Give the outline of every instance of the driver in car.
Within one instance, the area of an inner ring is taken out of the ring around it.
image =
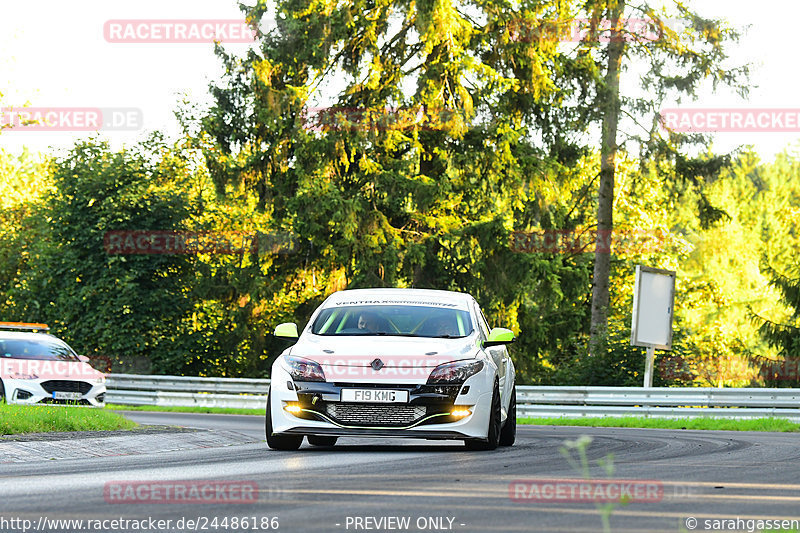
[[[451,321],[444,317],[439,317],[428,320],[425,324],[424,333],[427,336],[436,337],[449,336],[453,336],[457,335],[456,331],[453,327],[452,321]]]
[[[371,313],[363,313],[359,316],[357,328],[362,331],[373,333],[379,331],[379,324],[378,317]]]

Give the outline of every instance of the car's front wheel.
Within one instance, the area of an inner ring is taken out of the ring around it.
[[[492,398],[491,408],[487,431],[487,440],[466,440],[465,444],[468,450],[483,451],[496,449],[499,445],[501,429],[501,405],[499,389],[499,385],[495,382]]]
[[[315,446],[320,446],[327,447],[334,446],[338,440],[338,436],[319,436],[309,435],[307,438],[309,444]]]
[[[499,446],[511,446],[515,443],[516,429],[516,388],[512,386],[511,397],[506,422],[503,426],[500,433]]]
[[[269,447],[276,450],[297,450],[301,445],[303,440],[303,436],[287,435],[282,436],[273,434],[271,404],[271,394],[269,394],[267,400],[265,426],[266,440]]]

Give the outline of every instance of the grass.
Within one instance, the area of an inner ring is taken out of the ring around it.
[[[106,408],[114,411],[118,410],[131,411],[168,412],[197,413],[224,414],[256,415],[265,416],[265,409],[235,408],[204,407],[200,406],[136,406],[112,404],[106,404]]]
[[[785,432],[800,432],[800,424],[777,418],[766,418],[739,420],[700,417],[696,418],[670,419],[634,417],[578,418],[563,418],[518,418],[518,424],[535,425],[565,426],[615,427],[624,428],[647,428],[670,429],[748,431]]]
[[[10,405],[0,402],[0,435],[6,435],[51,432],[93,431],[131,429],[137,424],[118,414],[101,409],[74,406],[24,405]]]

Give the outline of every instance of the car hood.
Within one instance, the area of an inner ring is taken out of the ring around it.
[[[320,364],[328,381],[343,381],[376,382],[387,380],[398,382],[414,382],[427,379],[432,369],[441,364],[455,361],[475,358],[479,353],[475,336],[456,339],[444,339],[380,336],[352,336],[344,337],[304,336],[290,349],[290,355],[301,357],[312,360]]]

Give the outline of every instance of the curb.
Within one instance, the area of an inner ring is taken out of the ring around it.
[[[33,434],[27,435],[13,435],[0,437],[0,464],[11,463],[39,462],[46,460],[81,459],[99,457],[142,455],[174,451],[221,447],[261,442],[257,439],[237,432],[163,426],[148,426],[141,429],[114,431],[99,431]]]

